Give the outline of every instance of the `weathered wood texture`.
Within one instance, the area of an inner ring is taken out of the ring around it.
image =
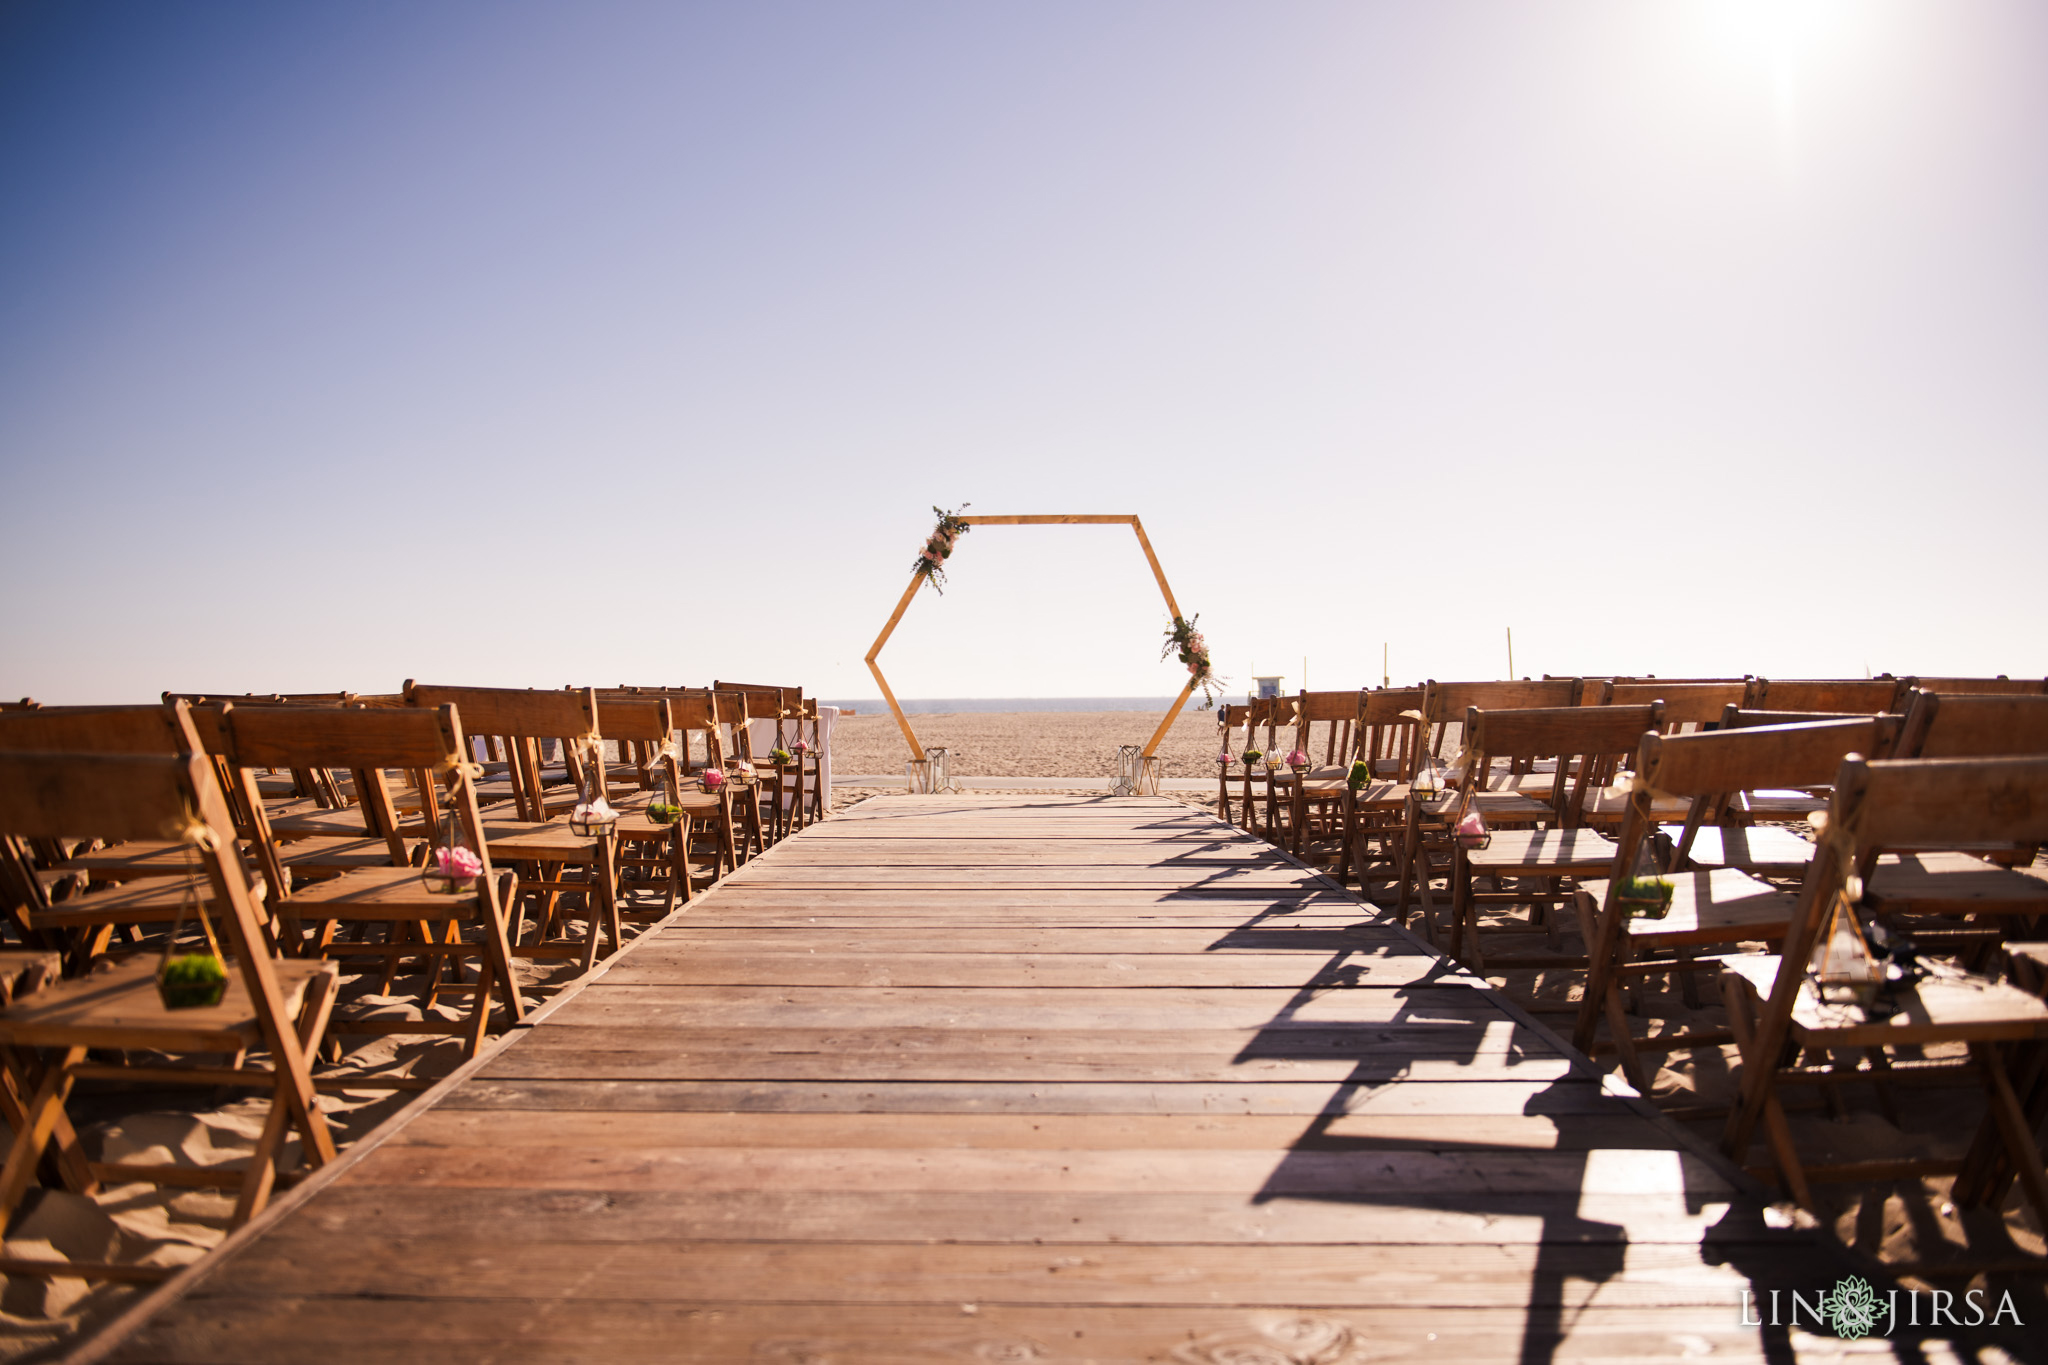
[[[1769,1228],[1760,1205],[1648,1110],[1604,1093],[1595,1074],[1486,987],[1347,895],[1203,813],[1162,800],[887,797],[781,844],[636,945],[620,963],[115,1345],[108,1358],[129,1361],[974,1361],[1355,1361],[1393,1355],[1464,1361],[1628,1358],[1790,1359],[1816,1339],[1741,1325],[1744,1289],[1824,1291],[1845,1268],[1807,1232]]]

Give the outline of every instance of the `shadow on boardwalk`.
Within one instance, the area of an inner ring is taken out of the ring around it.
[[[1330,1058],[1332,1046],[1371,1050],[1295,1140],[1254,1201],[1309,1200],[1498,1220],[1505,1236],[1532,1242],[1520,1360],[1528,1365],[1580,1357],[1571,1340],[1580,1315],[1628,1270],[1632,1251],[1648,1237],[1668,1243],[1675,1233],[1694,1245],[1700,1266],[1730,1268],[1755,1294],[1745,1303],[1738,1287],[1723,1306],[1701,1314],[1750,1331],[1759,1354],[1773,1362],[1796,1359],[1792,1298],[1817,1304],[1843,1276],[1868,1273],[1820,1231],[1798,1225],[1739,1184],[1715,1156],[1690,1150],[1694,1139],[1630,1101],[1598,1094],[1597,1074],[1581,1060],[1567,1060],[1563,1044],[1508,1013],[1495,993],[1445,959],[1411,984],[1388,988],[1400,1003],[1385,1021],[1333,1030],[1314,1010],[1319,1001],[1370,985],[1369,960],[1384,950],[1347,940],[1347,932],[1282,927],[1292,909],[1275,904],[1216,941],[1211,949],[1328,948],[1331,953],[1239,1056],[1239,1062]],[[1382,1135],[1352,1121],[1426,1065],[1433,1073],[1450,1063],[1505,1080],[1532,1064],[1559,1075],[1527,1099],[1519,1112],[1549,1130],[1537,1142]],[[1904,1362],[2044,1358],[2041,1340],[2024,1332],[1939,1329],[1862,1342],[1859,1354]],[[1299,1359],[1345,1361],[1342,1322],[1298,1329],[1328,1336],[1329,1349]],[[1832,1334],[1807,1314],[1798,1321],[1808,1351]],[[1257,1343],[1218,1341],[1210,1344],[1218,1365]],[[1457,991],[1496,1011],[1490,1020],[1454,1003]],[[1387,1182],[1409,1186],[1393,1193],[1361,1174],[1376,1166]],[[1405,1046],[1409,1062],[1388,1064],[1387,1043]],[[1333,1167],[1348,1169],[1354,1189],[1332,1178]],[[1880,1298],[1898,1285],[1873,1275]],[[1700,1338],[1698,1355],[1714,1351],[1714,1342]],[[1517,1234],[1511,1224],[1540,1224]]]

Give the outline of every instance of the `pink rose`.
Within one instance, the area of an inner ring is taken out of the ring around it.
[[[706,769],[701,776],[701,780],[704,787],[709,790],[716,790],[724,784],[725,780],[723,773],[716,769]]]
[[[1234,762],[1233,755],[1228,752],[1222,752],[1218,756],[1216,761],[1221,765],[1228,766]]]
[[[434,856],[437,870],[443,875],[457,879],[470,879],[481,874],[483,865],[480,856],[471,849],[464,847],[444,848],[435,849]]]
[[[794,754],[802,755],[809,752],[810,747],[806,741],[799,739],[792,743],[791,750]]]
[[[1289,767],[1306,767],[1309,763],[1309,756],[1298,748],[1289,752],[1285,759]]]

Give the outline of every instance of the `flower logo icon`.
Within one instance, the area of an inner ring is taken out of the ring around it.
[[[1852,1341],[1870,1334],[1880,1315],[1880,1301],[1873,1287],[1861,1277],[1849,1276],[1840,1280],[1821,1302],[1822,1311],[1827,1314],[1832,1327],[1838,1337]]]

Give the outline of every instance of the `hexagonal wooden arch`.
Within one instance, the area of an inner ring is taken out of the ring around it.
[[[1173,619],[1181,616],[1158,559],[1137,515],[1043,515],[987,516],[977,515],[958,518],[968,526],[1005,525],[1127,524],[1134,530]],[[927,755],[878,665],[877,658],[925,580],[923,574],[916,574],[868,653],[864,658],[916,759],[923,761]],[[1192,677],[1170,708],[1142,752],[1151,757],[1197,685]]]

